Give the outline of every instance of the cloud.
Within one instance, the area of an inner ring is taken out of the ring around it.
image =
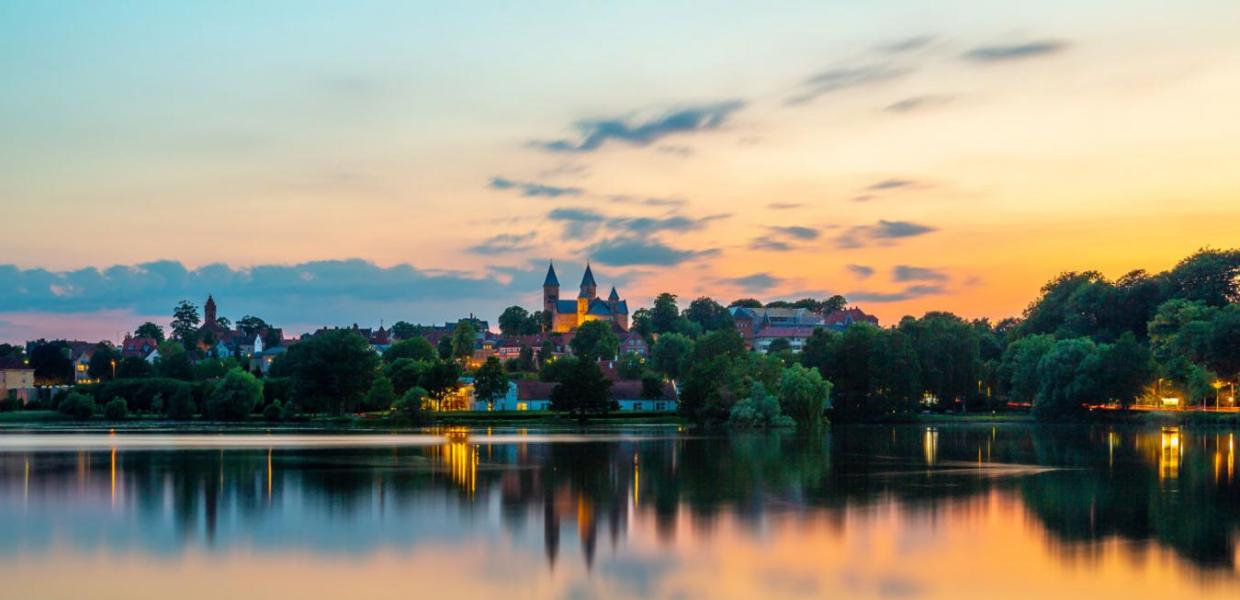
[[[846,267],[852,274],[861,279],[866,279],[870,277],[875,273],[875,269],[868,266],[856,264],[851,264]]]
[[[934,42],[936,37],[928,35],[920,35],[906,38],[877,46],[875,48],[878,52],[886,54],[902,54],[919,50],[925,48]]]
[[[756,293],[765,291],[783,282],[783,279],[764,273],[756,273],[745,276],[730,278],[723,278],[716,280],[717,283],[728,286],[732,286],[740,288],[748,292]]]
[[[749,248],[753,250],[761,251],[784,252],[790,251],[794,249],[793,245],[787,242],[763,237],[753,238],[750,243]]]
[[[909,179],[891,178],[879,181],[869,185],[864,189],[868,191],[888,191],[907,188],[915,186],[919,183]]]
[[[548,151],[577,153],[595,151],[610,141],[618,141],[637,146],[646,146],[674,134],[692,133],[716,129],[726,122],[731,115],[745,106],[744,101],[730,100],[712,104],[680,108],[640,121],[631,121],[625,118],[612,118],[579,121],[575,126],[581,136],[577,140],[565,139],[531,142],[532,146]]]
[[[564,236],[569,239],[576,240],[584,240],[594,236],[598,229],[608,218],[604,215],[591,209],[583,208],[556,208],[548,213],[547,219],[564,223]]]
[[[802,240],[812,240],[817,239],[820,235],[820,231],[811,227],[799,226],[772,226],[767,228],[775,234]]]
[[[943,294],[947,291],[941,285],[914,285],[895,292],[853,291],[844,295],[852,302],[891,303],[905,301],[930,296]]]
[[[703,229],[710,223],[714,221],[729,218],[730,214],[716,214],[698,218],[681,215],[673,215],[665,217],[619,217],[611,219],[607,222],[608,227],[642,237],[662,232],[674,232],[681,233]]]
[[[517,190],[525,197],[539,197],[556,198],[564,196],[580,196],[583,192],[582,188],[556,186],[532,182],[517,181],[495,175],[488,184],[492,189],[503,190]]]
[[[807,103],[824,95],[849,89],[897,79],[912,73],[914,69],[887,65],[867,65],[856,67],[841,67],[821,72],[805,80],[796,93],[785,101],[786,105],[794,105]]]
[[[905,265],[897,265],[892,270],[892,280],[898,282],[927,281],[944,282],[949,280],[950,278],[947,274],[932,268],[920,267]]]
[[[1042,40],[1016,44],[980,46],[970,49],[963,54],[962,58],[969,61],[980,63],[994,63],[1026,59],[1054,54],[1058,53],[1068,48],[1068,44],[1062,41],[1050,40]]]
[[[888,105],[882,109],[887,112],[896,113],[908,113],[951,103],[955,97],[948,95],[940,95],[928,94],[908,97]]]
[[[835,245],[840,248],[857,248],[872,244],[890,244],[893,240],[918,236],[936,231],[935,227],[904,221],[896,221],[880,220],[875,225],[857,226],[851,228],[835,238]]]
[[[532,232],[524,234],[501,234],[491,237],[476,245],[469,248],[469,251],[477,254],[492,255],[527,251],[533,248],[532,241],[536,235]]]
[[[656,266],[675,266],[694,259],[717,255],[719,249],[691,250],[679,249],[668,245],[658,240],[635,236],[620,236],[603,240],[588,247],[586,251],[591,259],[603,264],[617,266],[651,265]]]
[[[767,207],[774,210],[788,210],[802,207],[805,204],[790,202],[772,202],[767,204]]]
[[[680,207],[687,204],[687,200],[680,198],[648,197],[641,198],[627,195],[617,194],[613,194],[605,197],[610,201],[614,203],[658,207]]]

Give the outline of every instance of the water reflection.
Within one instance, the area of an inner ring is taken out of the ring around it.
[[[1240,499],[1234,476],[1234,433],[1179,430],[943,426],[836,428],[824,436],[762,435],[692,437],[672,432],[606,436],[600,441],[450,429],[428,432],[427,443],[361,446],[278,444],[265,448],[245,444],[177,449],[119,439],[109,448],[70,450],[59,442],[50,449],[0,451],[0,554],[9,558],[0,575],[18,580],[83,556],[140,556],[186,561],[259,552],[265,565],[286,556],[349,557],[375,568],[381,556],[465,555],[465,565],[426,558],[423,563],[471,577],[474,595],[502,591],[504,581],[557,595],[616,596],[699,595],[721,586],[775,595],[970,595],[976,573],[953,582],[945,563],[976,564],[991,553],[1012,553],[1049,571],[1085,569],[1076,576],[1124,571],[1140,597],[1156,575],[1169,592],[1240,592],[1237,563]],[[1029,564],[995,562],[991,577],[1028,575]],[[222,563],[206,561],[203,577],[218,576]],[[855,554],[875,561],[856,564]]]

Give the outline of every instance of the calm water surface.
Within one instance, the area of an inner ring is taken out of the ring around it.
[[[884,598],[1240,598],[1240,501],[1233,432],[963,425],[835,428],[822,436],[690,436],[671,429],[635,429],[596,434],[447,430],[412,436],[76,434],[0,432],[0,598],[410,598],[760,598],[833,597]]]

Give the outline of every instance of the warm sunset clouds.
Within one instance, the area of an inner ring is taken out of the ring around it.
[[[228,317],[252,313],[294,328],[384,320],[443,321],[471,311],[492,319],[509,303],[535,307],[547,258],[557,259],[564,285],[574,285],[588,257],[600,279],[640,305],[663,289],[692,296],[777,298],[840,293],[890,323],[905,314],[945,308],[969,317],[1017,315],[1045,280],[1062,270],[1097,268],[1112,276],[1137,268],[1160,270],[1202,246],[1231,247],[1240,239],[1240,118],[1239,4],[1224,0],[1006,3],[889,1],[864,3],[740,2],[714,7],[670,2],[429,4],[404,2],[4,3],[0,9],[0,313],[0,340],[36,336],[113,337],[145,317],[165,315],[177,300],[215,294]]]

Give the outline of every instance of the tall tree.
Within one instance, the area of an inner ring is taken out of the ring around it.
[[[165,339],[162,327],[152,322],[148,321],[139,326],[134,332],[134,336],[141,338],[150,338],[156,340],[157,344]]]
[[[707,332],[734,327],[734,321],[727,309],[709,297],[699,297],[690,303],[689,307],[684,312],[684,317],[700,326],[702,330]]]
[[[694,342],[686,336],[675,333],[670,333],[659,336],[651,350],[652,361],[654,368],[671,379],[678,379],[686,369],[694,347]]]
[[[528,330],[531,319],[531,314],[525,309],[519,306],[508,306],[499,316],[498,321],[501,333],[505,336],[516,336],[525,334]]]
[[[401,340],[391,345],[383,354],[384,361],[390,364],[400,359],[411,359],[419,361],[430,361],[436,359],[437,351],[424,337],[415,336],[410,338]]]
[[[334,414],[340,414],[353,410],[365,392],[370,389],[379,361],[378,357],[364,338],[351,330],[341,329],[327,331],[313,336],[289,348],[286,357],[291,361],[295,395],[304,408],[325,410]]]
[[[575,363],[562,380],[553,390],[551,396],[551,409],[566,412],[583,423],[592,416],[604,415],[613,409],[614,402],[610,396],[611,382],[605,378],[601,370],[596,363],[582,360]]]
[[[170,326],[174,338],[182,342],[187,350],[196,346],[198,342],[198,329],[200,322],[199,312],[197,306],[183,299],[175,308],[173,312],[173,318]]]
[[[677,320],[680,316],[677,304],[677,295],[665,292],[659,294],[654,301],[653,307],[650,312],[651,325],[654,333],[664,333],[672,330]]]
[[[570,346],[576,356],[584,361],[613,360],[619,347],[618,339],[612,331],[610,321],[592,320],[585,323],[580,326],[570,342]]]
[[[237,329],[243,333],[247,339],[252,340],[271,327],[264,319],[251,315],[246,315],[237,322]]]
[[[474,386],[475,398],[490,405],[496,400],[505,396],[509,390],[510,384],[508,377],[497,357],[491,356],[476,372],[474,378]]]
[[[477,336],[478,332],[474,325],[468,320],[462,319],[457,324],[451,336],[452,352],[452,357],[462,361],[472,356],[477,342]]]
[[[403,340],[412,338],[421,334],[421,327],[412,324],[406,321],[401,320],[392,325],[390,332],[393,338],[397,340]]]
[[[73,364],[71,358],[71,349],[65,341],[61,340],[49,342],[42,340],[34,344],[29,357],[29,366],[34,369],[35,382],[41,385],[65,385],[73,383],[74,377]]]

